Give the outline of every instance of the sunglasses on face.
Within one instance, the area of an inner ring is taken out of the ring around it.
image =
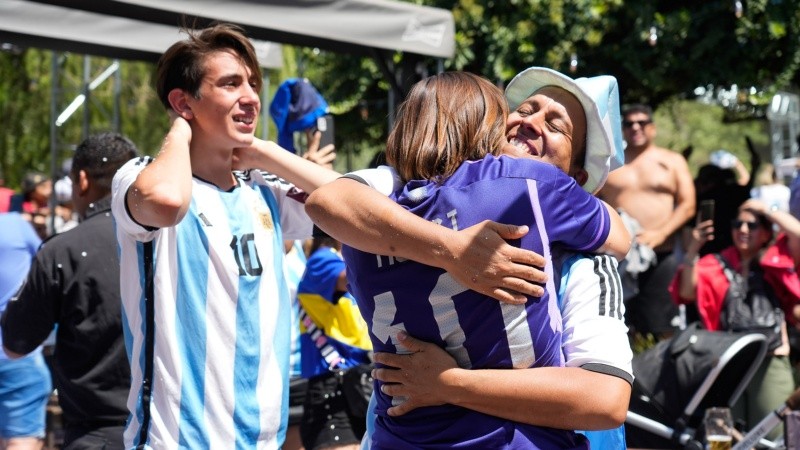
[[[638,124],[640,128],[644,128],[647,125],[652,123],[652,120],[648,119],[649,120],[641,120],[635,121],[623,120],[621,125],[625,128],[631,128],[635,125],[633,124]]]
[[[757,221],[747,221],[736,219],[734,219],[731,224],[734,229],[740,229],[742,225],[746,225],[749,231],[750,230],[755,230],[759,228],[760,228],[760,223]]]

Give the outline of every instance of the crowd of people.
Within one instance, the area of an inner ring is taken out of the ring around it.
[[[445,72],[417,82],[401,105],[386,145],[385,164],[343,175],[332,170],[333,145],[319,147],[320,134],[306,125],[308,146],[302,155],[256,136],[262,78],[252,44],[238,27],[220,23],[190,34],[164,52],[157,66],[156,89],[171,123],[157,156],[141,156],[132,141],[117,133],[98,133],[81,142],[58,181],[33,172],[25,177],[22,194],[0,189],[0,299],[0,447],[40,450],[45,430],[45,407],[54,386],[64,417],[63,449],[282,448],[289,449],[490,448],[625,449],[624,423],[634,380],[631,343],[642,337],[667,340],[693,319],[709,330],[761,331],[770,338],[769,354],[733,411],[743,428],[751,428],[795,390],[792,338],[800,328],[800,177],[787,188],[769,166],[769,180],[754,184],[760,160],[751,148],[751,172],[731,153],[717,153],[693,180],[685,155],[657,146],[653,111],[643,104],[620,108],[618,83],[611,75],[574,79],[545,67],[522,70],[503,91],[482,77],[464,72]],[[313,104],[317,93],[301,79],[288,84],[281,102],[300,92]],[[274,107],[286,139],[293,131],[287,120],[310,125],[315,117],[293,118]],[[759,318],[739,314],[757,300],[767,306]],[[713,214],[695,218],[699,204],[714,201]],[[308,112],[327,113],[318,101]],[[43,345],[54,353],[45,363]]]

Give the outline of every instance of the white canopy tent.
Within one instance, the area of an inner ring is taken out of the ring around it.
[[[253,38],[299,46],[316,47],[339,52],[367,54],[375,49],[405,52],[441,58],[453,57],[454,50],[454,21],[450,11],[392,0],[136,0],[35,0],[41,3],[170,26],[189,25],[203,26],[212,21],[232,22],[243,26]]]
[[[390,105],[394,104],[394,97],[403,98],[414,79],[420,57],[448,58],[454,55],[454,20],[450,11],[391,0],[67,0],[0,0],[0,43],[37,47],[117,58],[155,60],[172,43],[179,39],[181,26],[201,27],[215,21],[229,22],[241,25],[255,42],[263,68],[276,68],[282,65],[280,47],[272,42],[320,48],[337,52],[361,54],[374,57],[391,86]],[[400,67],[394,67],[393,56],[399,50],[405,55]]]
[[[116,58],[151,61],[156,61],[162,52],[181,37],[178,27],[121,17],[111,16],[60,6],[45,4],[24,0],[0,0],[0,43],[8,43],[25,47],[34,47]],[[279,44],[258,40],[253,40],[255,46],[260,50],[259,55],[261,66],[267,68],[281,68],[282,58]]]
[[[421,57],[450,58],[455,53],[454,22],[451,11],[393,0],[116,0],[13,0],[22,3],[54,6],[95,14],[94,19],[99,21],[127,19],[132,33],[130,39],[123,38],[129,46],[138,40],[135,29],[138,24],[161,25],[171,28],[178,28],[182,26],[201,27],[215,21],[235,23],[243,27],[250,38],[299,46],[314,47],[337,52],[359,54],[375,58],[392,88],[391,94],[402,99],[414,80],[412,76]],[[81,42],[89,41],[95,45],[115,33],[117,28],[107,24],[72,32],[70,43],[77,41],[83,33],[86,37]],[[57,23],[51,27],[50,33],[69,34],[69,24]],[[402,67],[394,67],[392,59],[396,51],[404,52]]]
[[[358,54],[374,57],[392,88],[389,93],[390,112],[393,108],[395,98],[401,99],[416,79],[418,63],[425,57],[438,58],[441,71],[441,59],[453,57],[455,50],[453,17],[451,11],[391,0],[14,0],[0,0],[0,44],[42,48],[117,58],[155,61],[166,48],[181,37],[179,31],[182,26],[201,27],[215,21],[235,23],[243,27],[256,45],[262,67],[279,68],[282,62],[280,46],[271,42],[318,48],[337,52]],[[57,132],[55,124],[59,109],[55,90],[51,106],[51,145],[53,153],[53,173],[56,173]],[[404,52],[400,67],[394,67],[393,58],[396,52]],[[90,81],[85,75],[85,93],[88,97]],[[57,77],[57,65],[53,57],[54,80]]]
[[[320,48],[337,52],[374,56],[390,85],[390,105],[394,105],[394,98],[403,98],[413,81],[421,57],[448,58],[454,55],[454,20],[450,11],[392,0],[67,0],[0,0],[0,43],[7,43],[25,47],[29,46],[118,58],[155,61],[168,46],[180,37],[181,26],[201,27],[215,21],[229,22],[241,25],[255,42],[263,68],[278,68],[282,63],[279,43]],[[405,55],[399,68],[394,66],[393,56],[398,50]]]

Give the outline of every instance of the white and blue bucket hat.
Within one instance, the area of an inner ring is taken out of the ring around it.
[[[605,184],[609,171],[621,167],[624,163],[624,150],[621,126],[621,117],[618,86],[616,79],[612,76],[605,75],[586,78],[573,79],[554,70],[542,67],[531,67],[521,72],[510,81],[505,91],[505,95],[512,111],[542,87],[553,86],[566,90],[577,98],[585,111],[587,124],[586,151],[584,168],[588,174],[588,179],[582,188],[591,193],[595,193]]]

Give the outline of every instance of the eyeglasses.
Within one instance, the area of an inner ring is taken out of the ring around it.
[[[740,229],[742,225],[747,225],[748,230],[754,230],[760,228],[761,224],[757,221],[746,221],[742,220],[734,219],[731,223],[732,228],[736,229]]]
[[[648,119],[649,120],[643,120],[633,121],[623,120],[621,125],[625,128],[632,128],[634,124],[638,124],[640,128],[644,128],[647,125],[652,123],[652,120]]]

